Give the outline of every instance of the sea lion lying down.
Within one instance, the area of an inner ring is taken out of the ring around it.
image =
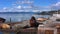
[[[6,24],[0,24],[0,28],[3,29],[10,29],[10,25]]]

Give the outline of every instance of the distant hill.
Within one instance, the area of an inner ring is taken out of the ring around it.
[[[53,10],[55,11],[48,11],[36,12],[0,12],[0,14],[32,14],[43,15],[49,15],[56,14],[58,11],[58,14],[60,14],[60,10],[56,11],[58,10]]]
[[[37,12],[0,12],[0,14],[35,14]]]
[[[47,13],[51,15],[56,14],[60,14],[60,10],[56,11],[58,10],[53,10],[55,11],[50,11]]]
[[[57,14],[57,11],[59,15],[60,14],[60,10],[56,11],[58,10],[54,10],[52,11],[43,11],[40,13],[36,13],[39,15],[48,15]]]

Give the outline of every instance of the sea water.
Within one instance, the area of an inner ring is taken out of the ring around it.
[[[28,20],[33,16],[35,16],[35,18],[43,17],[48,18],[50,16],[48,15],[41,15],[29,14],[0,14],[0,18],[1,17],[5,19],[7,20],[4,22],[11,22],[9,21],[14,22],[18,22],[26,20]]]

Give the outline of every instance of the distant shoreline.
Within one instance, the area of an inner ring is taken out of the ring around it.
[[[0,12],[0,14],[36,14],[36,12]]]

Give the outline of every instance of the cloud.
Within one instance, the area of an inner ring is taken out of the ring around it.
[[[21,6],[17,6],[16,8],[21,9]]]
[[[49,6],[43,6],[45,7],[41,6],[34,6],[36,7],[26,6],[28,7],[25,6],[23,7],[19,5],[20,6],[8,7],[2,7],[4,8],[0,9],[0,12],[32,12],[30,11],[34,12],[38,12],[45,11],[50,11],[51,9],[54,10],[60,9],[60,2],[56,2],[58,3],[52,4]],[[33,10],[25,9],[27,10],[23,9],[20,8],[24,8],[28,8],[26,7],[32,8],[33,8]]]
[[[60,8],[60,2],[58,2],[52,5],[51,6],[52,9],[59,10]]]
[[[9,7],[11,8],[7,7],[3,7],[0,11],[1,12],[40,12],[45,10],[45,11],[50,7],[34,7],[35,8],[30,10],[28,9],[20,9],[23,7],[19,6],[14,6],[16,7]],[[29,6],[28,6],[29,8],[33,8]],[[25,7],[24,7],[22,8],[27,8]]]
[[[6,7],[2,8],[5,10],[8,8]]]
[[[0,9],[0,12],[7,12],[8,8],[6,7],[4,7]]]
[[[20,6],[8,7],[2,7],[4,8],[0,9],[0,12],[38,12],[36,11],[32,11],[31,8],[33,7],[29,6],[25,6],[23,7],[19,5]],[[31,10],[28,9],[29,7],[30,9]],[[23,10],[23,8],[24,8],[24,9]],[[26,9],[25,10],[25,8],[26,8]]]
[[[33,10],[33,12],[40,12],[40,10]]]
[[[60,6],[60,2],[55,3],[57,4],[53,4],[53,6]]]
[[[42,10],[45,11],[57,10],[59,10],[60,8],[60,2],[58,2],[54,4],[49,5],[51,6],[46,6],[42,7]]]
[[[21,6],[16,6],[14,7],[4,7],[0,9],[0,12],[20,12],[23,11],[19,9],[21,9]]]

